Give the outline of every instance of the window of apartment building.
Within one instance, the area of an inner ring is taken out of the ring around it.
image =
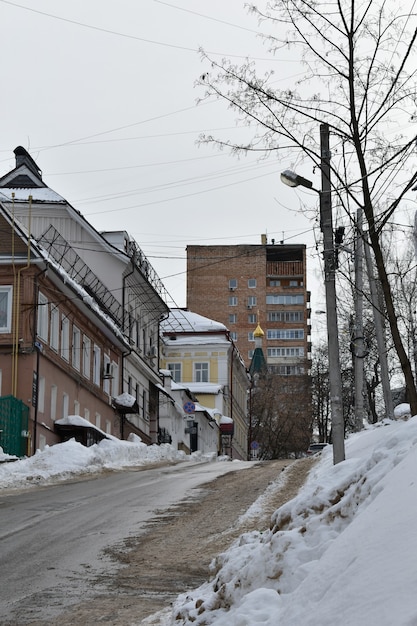
[[[268,367],[268,371],[274,374],[277,374],[283,376],[287,376],[300,375],[304,374],[304,368],[297,365],[273,365]]]
[[[56,385],[52,385],[51,387],[50,404],[50,413],[51,419],[55,421],[56,417],[57,403],[57,393],[58,389]]]
[[[100,386],[101,374],[101,351],[100,347],[94,344],[93,351],[93,383],[98,386]]]
[[[87,419],[85,420],[90,421],[90,412],[88,408],[85,408],[84,411],[84,419]]]
[[[281,286],[281,280],[275,279],[270,279],[269,284],[272,287],[277,287]]]
[[[149,419],[147,401],[147,396],[145,388],[143,391],[142,398],[142,413],[143,419],[147,420],[146,421]]]
[[[303,281],[301,280],[290,280],[289,282],[289,286],[292,287],[296,287],[303,286]]]
[[[61,357],[67,361],[69,361],[69,320],[67,317],[63,317],[61,321]]]
[[[195,363],[194,366],[194,378],[195,382],[208,382],[209,380],[209,364],[207,363]]]
[[[72,330],[72,365],[75,369],[80,370],[81,356],[81,334],[79,329],[74,324]]]
[[[80,402],[77,400],[75,400],[74,403],[74,415],[80,415]]]
[[[254,331],[252,331],[248,333],[248,341],[252,341],[256,340],[254,338]]]
[[[233,331],[234,332],[230,332],[230,336],[232,340],[232,341],[236,342],[238,338],[238,333]]]
[[[248,288],[256,288],[257,284],[256,278],[252,278],[248,279]]]
[[[251,359],[252,359],[254,354],[254,350],[252,349],[248,351],[248,358]]]
[[[286,358],[291,357],[304,357],[304,347],[291,347],[285,348],[277,347],[275,348],[267,348],[267,357],[284,357]]]
[[[257,314],[256,314],[250,313],[252,314],[248,314],[248,323],[252,324],[256,324],[257,322]]]
[[[39,291],[38,298],[37,323],[37,335],[41,338],[46,341],[48,340],[48,301],[45,295],[40,292]]]
[[[95,424],[96,428],[101,428],[101,415],[99,413],[95,413]]]
[[[230,324],[234,324],[237,323],[237,314],[229,314],[229,322]]]
[[[63,394],[62,409],[62,418],[67,418],[69,413],[69,395],[66,393]]]
[[[304,311],[278,311],[276,312],[267,312],[267,321],[274,322],[302,322],[304,319]]]
[[[237,288],[238,284],[238,283],[237,279],[233,278],[234,279],[229,279],[229,289],[235,290]]]
[[[104,393],[109,394],[110,394],[111,367],[110,358],[107,354],[103,354],[103,371],[105,375],[103,378],[103,389]]]
[[[113,361],[111,365],[113,378],[111,380],[111,393],[112,397],[115,397],[119,395],[119,370],[118,365],[117,363]]]
[[[229,296],[228,301],[229,306],[237,306],[238,304],[238,298],[235,296]]]
[[[255,296],[249,296],[247,300],[247,306],[251,308],[255,307],[257,304],[257,297]]]
[[[181,377],[182,373],[181,369],[181,363],[169,363],[168,365],[168,369],[171,373],[172,379],[173,380],[178,383],[181,382]]]
[[[50,346],[54,351],[58,352],[59,346],[59,311],[57,307],[53,306],[52,305],[50,313]]]
[[[42,377],[39,377],[38,389],[38,393],[37,406],[39,413],[44,413],[45,409],[45,377],[41,376]]]
[[[88,380],[91,375],[91,341],[89,337],[83,334],[82,352],[83,368],[83,374]]]
[[[272,329],[267,330],[267,339],[272,340],[287,340],[300,339],[304,339],[304,329]]]
[[[111,434],[111,422],[110,420],[106,420],[105,425],[105,430],[106,434]]]
[[[270,294],[266,296],[266,305],[299,305],[304,304],[304,296],[300,294],[301,295],[290,295],[274,294]]]

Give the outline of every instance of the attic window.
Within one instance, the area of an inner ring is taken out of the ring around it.
[[[172,341],[174,341],[178,338],[177,337],[176,335],[172,335],[168,338]]]

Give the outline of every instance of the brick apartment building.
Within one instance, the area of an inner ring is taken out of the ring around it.
[[[187,246],[187,306],[190,310],[223,323],[230,332],[248,368],[255,348],[254,333],[258,322],[264,331],[263,349],[269,370],[281,375],[291,375],[305,373],[309,369],[310,349],[310,295],[306,287],[306,246],[302,244],[269,244],[265,235],[261,235],[261,245],[210,245],[206,246],[192,245]]]

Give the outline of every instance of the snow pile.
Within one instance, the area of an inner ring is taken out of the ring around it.
[[[87,447],[73,440],[46,448],[42,451],[38,451],[31,457],[12,462],[13,457],[6,455],[0,450],[0,489],[26,487],[31,484],[36,484],[59,480],[64,480],[76,475],[85,474],[93,474],[108,469],[115,469],[156,463],[162,461],[182,461],[190,459],[184,452],[175,450],[170,444],[148,446],[141,441],[139,437],[132,435],[129,441],[123,441],[113,437],[109,440],[104,438],[100,443]],[[191,459],[197,461],[197,456]]]
[[[213,624],[217,626],[287,626],[291,624],[330,626],[340,622],[345,626],[375,625],[384,626],[415,626],[417,622],[417,604],[414,597],[417,584],[417,535],[415,528],[417,513],[417,416],[407,421],[386,421],[350,437],[346,443],[346,461],[333,467],[332,450],[324,450],[299,495],[274,513],[269,531],[246,533],[212,564],[213,579],[194,591],[180,595],[166,624],[201,626]]]

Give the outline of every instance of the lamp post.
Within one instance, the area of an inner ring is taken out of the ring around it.
[[[336,260],[334,244],[331,198],[330,170],[329,129],[328,124],[320,124],[321,154],[321,190],[315,189],[312,182],[289,170],[284,171],[281,175],[281,181],[291,187],[302,186],[317,192],[320,200],[320,224],[323,235],[324,251],[323,250],[325,281],[326,309],[328,348],[330,397],[332,422],[333,463],[337,464],[345,459],[344,432],[344,423],[342,401],[342,386],[339,347],[335,282]]]

